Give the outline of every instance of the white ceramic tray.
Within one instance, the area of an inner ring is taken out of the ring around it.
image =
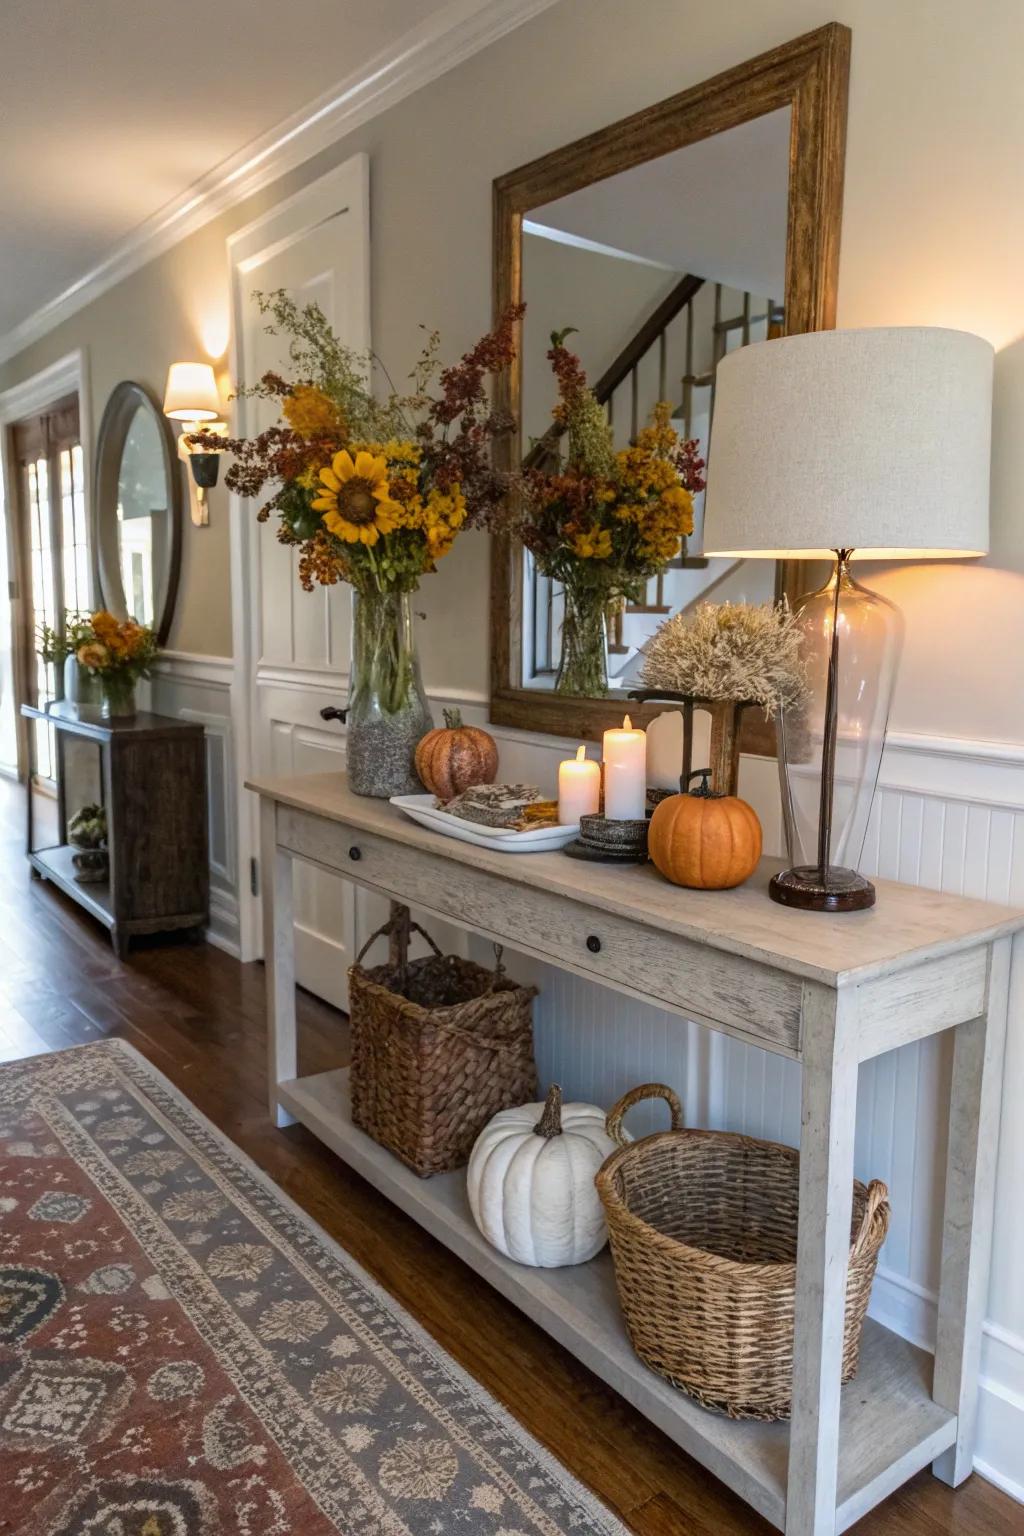
[[[462,841],[511,853],[527,853],[560,849],[579,835],[578,825],[555,824],[519,831],[476,824],[439,809],[432,794],[392,796],[390,802],[421,825]]]

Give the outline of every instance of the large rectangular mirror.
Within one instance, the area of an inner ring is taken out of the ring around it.
[[[550,463],[561,447],[552,419],[556,388],[546,357],[550,334],[566,327],[612,428],[616,449],[628,446],[659,400],[671,402],[673,426],[682,438],[696,438],[706,458],[711,437],[716,363],[727,351],[752,341],[834,325],[850,33],[833,23],[504,176],[494,186],[494,297],[497,312],[520,299],[526,302],[520,356],[498,399],[520,422],[519,437],[505,445],[506,465]],[[614,604],[607,615],[608,691],[601,697],[572,696],[556,690],[561,645],[562,593],[515,540],[495,538],[492,574],[492,721],[567,736],[593,739],[623,715],[625,693],[637,686],[644,645],[664,617],[704,601],[761,601],[802,590],[798,566],[703,557],[700,496],[696,497],[694,533],[662,574],[652,578],[638,600]],[[744,749],[774,752],[773,733],[749,711]]]

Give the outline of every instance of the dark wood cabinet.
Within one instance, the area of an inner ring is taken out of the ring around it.
[[[55,734],[56,780],[47,803],[32,784],[28,798],[28,858],[37,875],[52,881],[108,928],[116,954],[126,955],[132,935],[200,927],[208,921],[209,892],[204,731],[202,725],[144,712],[128,720],[79,720],[71,705],[55,704],[47,712],[23,705],[22,714],[49,723]],[[108,832],[109,872],[107,880],[88,884],[77,878],[66,833],[70,816],[91,800],[105,806]]]

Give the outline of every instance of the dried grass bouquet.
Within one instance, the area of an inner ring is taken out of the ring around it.
[[[648,644],[641,679],[646,688],[666,689],[696,698],[754,702],[762,707],[767,718],[773,718],[778,707],[799,705],[807,696],[806,664],[801,653],[802,634],[799,622],[788,605],[700,604],[691,615],[676,614],[664,621]]]

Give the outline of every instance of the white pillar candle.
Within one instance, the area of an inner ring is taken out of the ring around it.
[[[628,714],[624,719],[622,728],[606,730],[603,739],[603,751],[605,778],[605,817],[610,820],[643,820],[646,814],[646,732],[633,728]]]
[[[598,762],[586,759],[585,747],[581,744],[574,759],[566,760],[560,763],[558,777],[558,821],[563,824],[578,824],[582,816],[598,813],[600,803],[601,771]]]

